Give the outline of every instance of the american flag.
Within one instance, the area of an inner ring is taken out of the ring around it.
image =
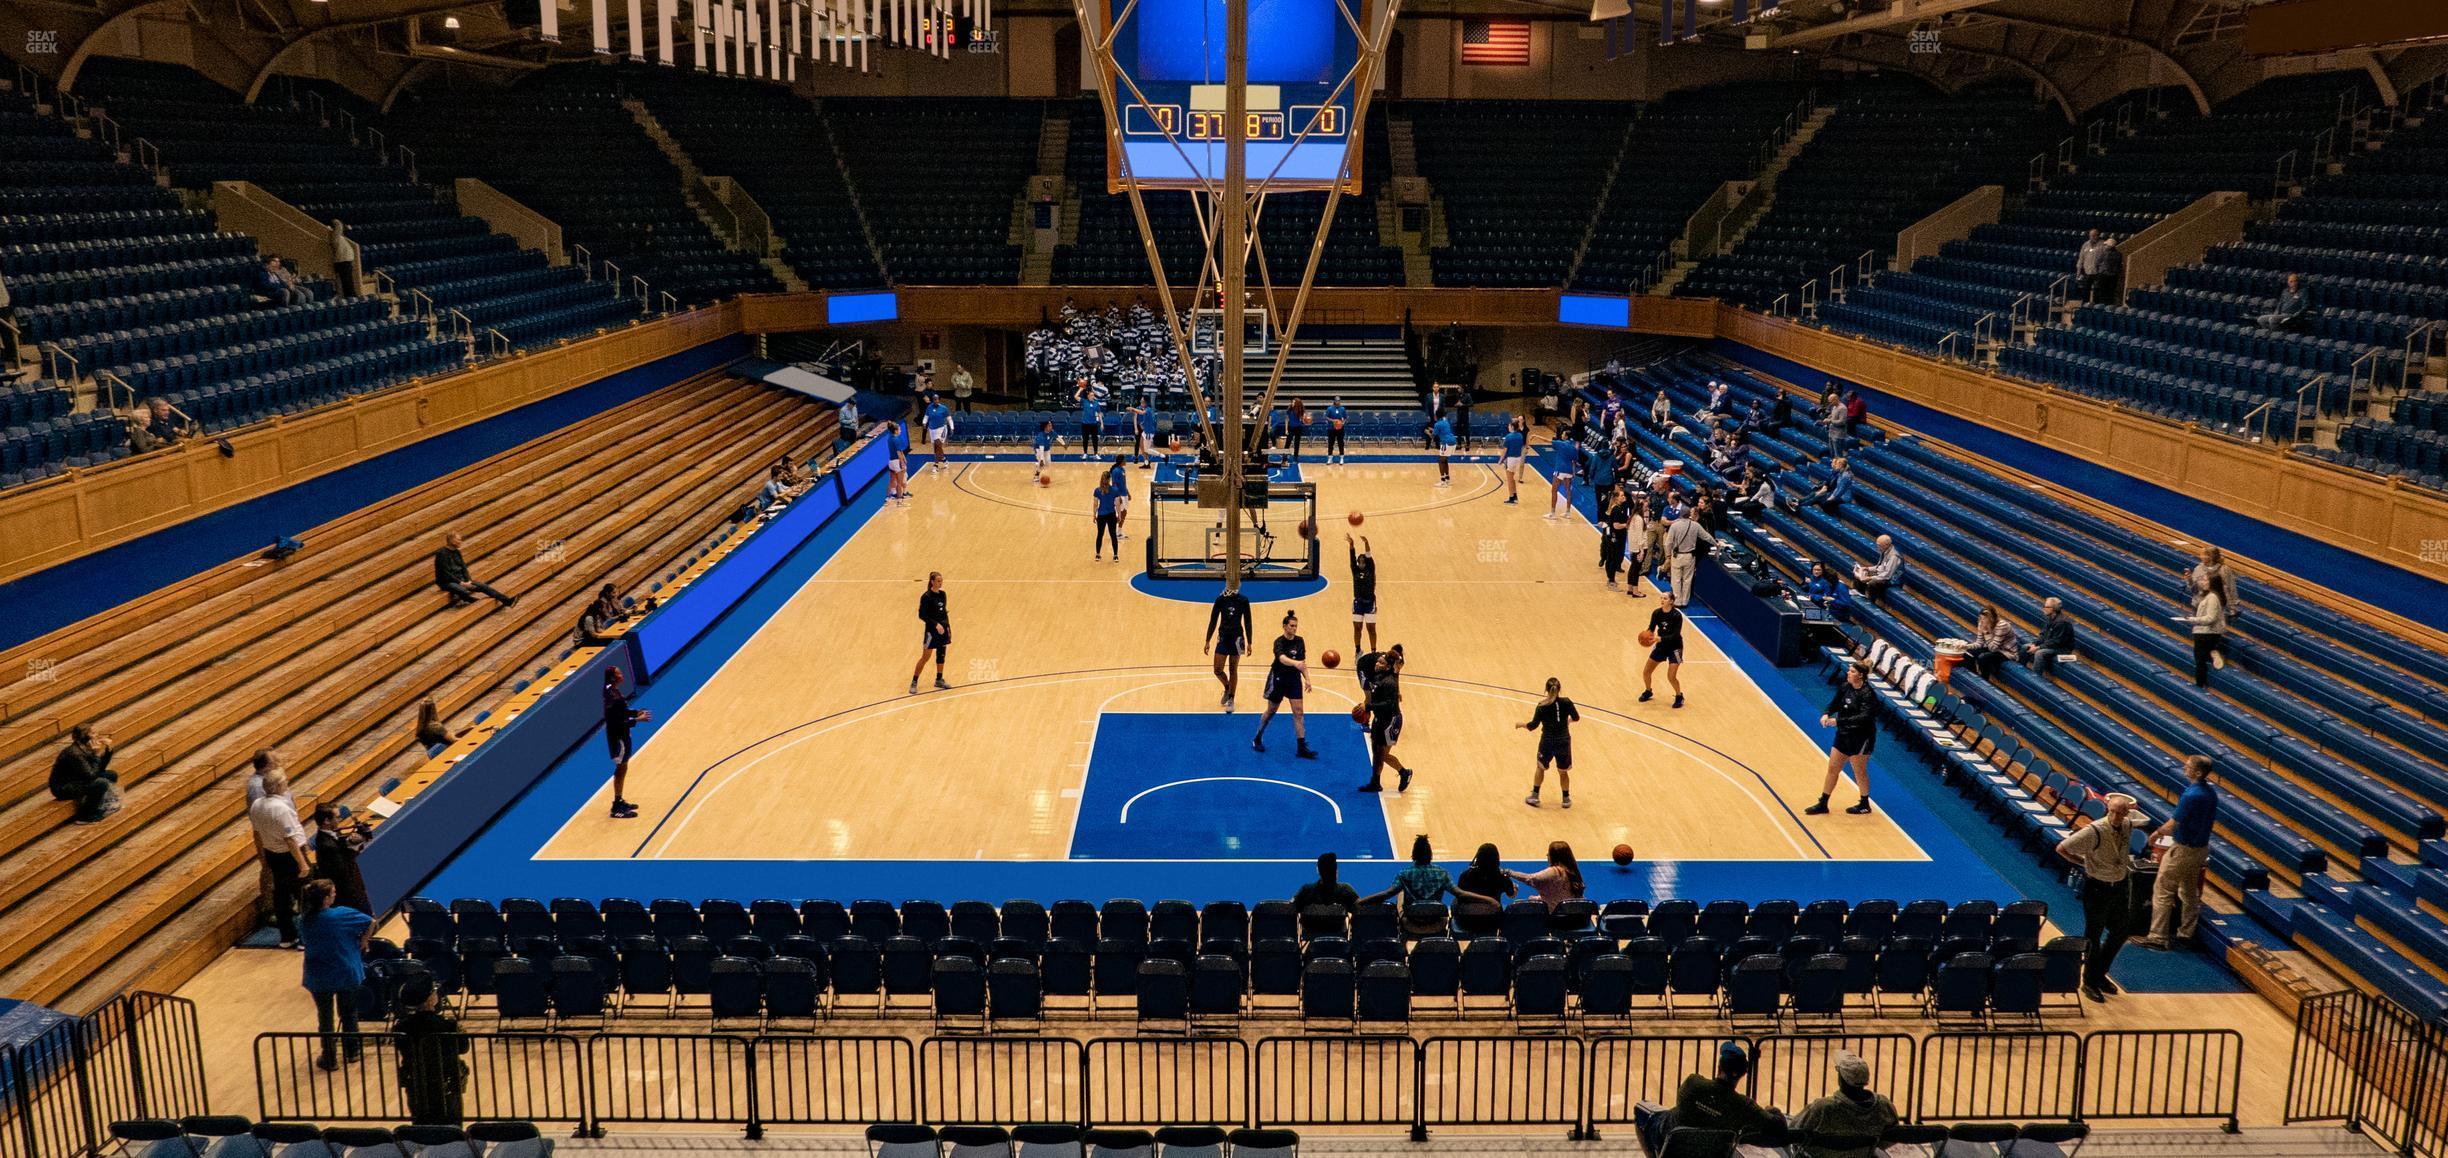
[[[1467,64],[1500,65],[1529,65],[1531,53],[1531,31],[1528,21],[1467,19],[1462,22],[1461,61]]]

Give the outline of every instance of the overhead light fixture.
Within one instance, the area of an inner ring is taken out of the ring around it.
[[[458,30],[461,26],[460,20],[455,16],[446,16],[443,21],[443,28],[451,30]],[[316,2],[328,2],[328,0],[316,0]]]

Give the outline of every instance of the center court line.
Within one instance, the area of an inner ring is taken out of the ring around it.
[[[1338,803],[1330,797],[1314,788],[1293,782],[1269,778],[1240,776],[1209,776],[1175,781],[1150,787],[1135,794],[1126,800],[1120,811],[1118,823],[1127,825],[1130,808],[1145,796],[1165,789],[1193,784],[1213,782],[1247,782],[1272,784],[1297,789],[1311,794],[1328,803],[1338,826],[1343,825],[1343,814]]]

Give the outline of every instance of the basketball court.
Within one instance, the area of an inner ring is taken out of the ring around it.
[[[1674,709],[1661,668],[1656,700],[1640,703],[1641,631],[1656,600],[1606,590],[1597,566],[1597,534],[1584,516],[1547,521],[1547,481],[1531,473],[1515,506],[1492,463],[1457,462],[1448,488],[1431,462],[1381,459],[1297,468],[1328,514],[1319,579],[1248,582],[1258,637],[1229,715],[1201,645],[1215,583],[1144,578],[1147,472],[1138,471],[1125,562],[1090,559],[1092,466],[1060,461],[1041,488],[1026,457],[962,457],[945,472],[918,471],[910,503],[888,506],[873,489],[636,700],[656,716],[642,731],[627,790],[641,818],[608,818],[608,759],[596,741],[571,754],[423,890],[430,896],[495,895],[503,878],[536,895],[1104,896],[1117,887],[1194,899],[1286,895],[1332,850],[1363,892],[1383,886],[1419,832],[1450,865],[1491,841],[1515,867],[1536,868],[1550,840],[1570,841],[1585,864],[1592,896],[1792,897],[1832,893],[1954,898],[2017,895],[1957,834],[1890,778],[1873,816],[1803,817],[1824,769],[1823,703],[1697,610],[1682,671],[1688,706]],[[1406,646],[1405,730],[1397,752],[1419,772],[1408,793],[1365,794],[1366,738],[1347,714],[1362,695],[1354,675],[1343,511],[1358,511],[1379,563],[1380,643]],[[1270,640],[1291,611],[1313,657],[1308,726],[1317,759],[1297,759],[1288,709],[1269,726],[1266,752],[1252,751]],[[1525,806],[1537,740],[1522,729],[1550,675],[1581,708],[1571,811],[1550,775],[1542,809]],[[917,650],[916,600],[929,570],[944,572],[953,629],[948,690],[907,691]],[[1637,853],[1622,870],[1604,862],[1619,842]]]

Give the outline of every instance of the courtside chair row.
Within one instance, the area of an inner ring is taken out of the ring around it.
[[[548,1158],[555,1146],[531,1121],[479,1121],[465,1127],[430,1125],[319,1127],[310,1123],[254,1122],[237,1115],[192,1115],[182,1119],[136,1119],[111,1122],[110,1134],[123,1158]]]

